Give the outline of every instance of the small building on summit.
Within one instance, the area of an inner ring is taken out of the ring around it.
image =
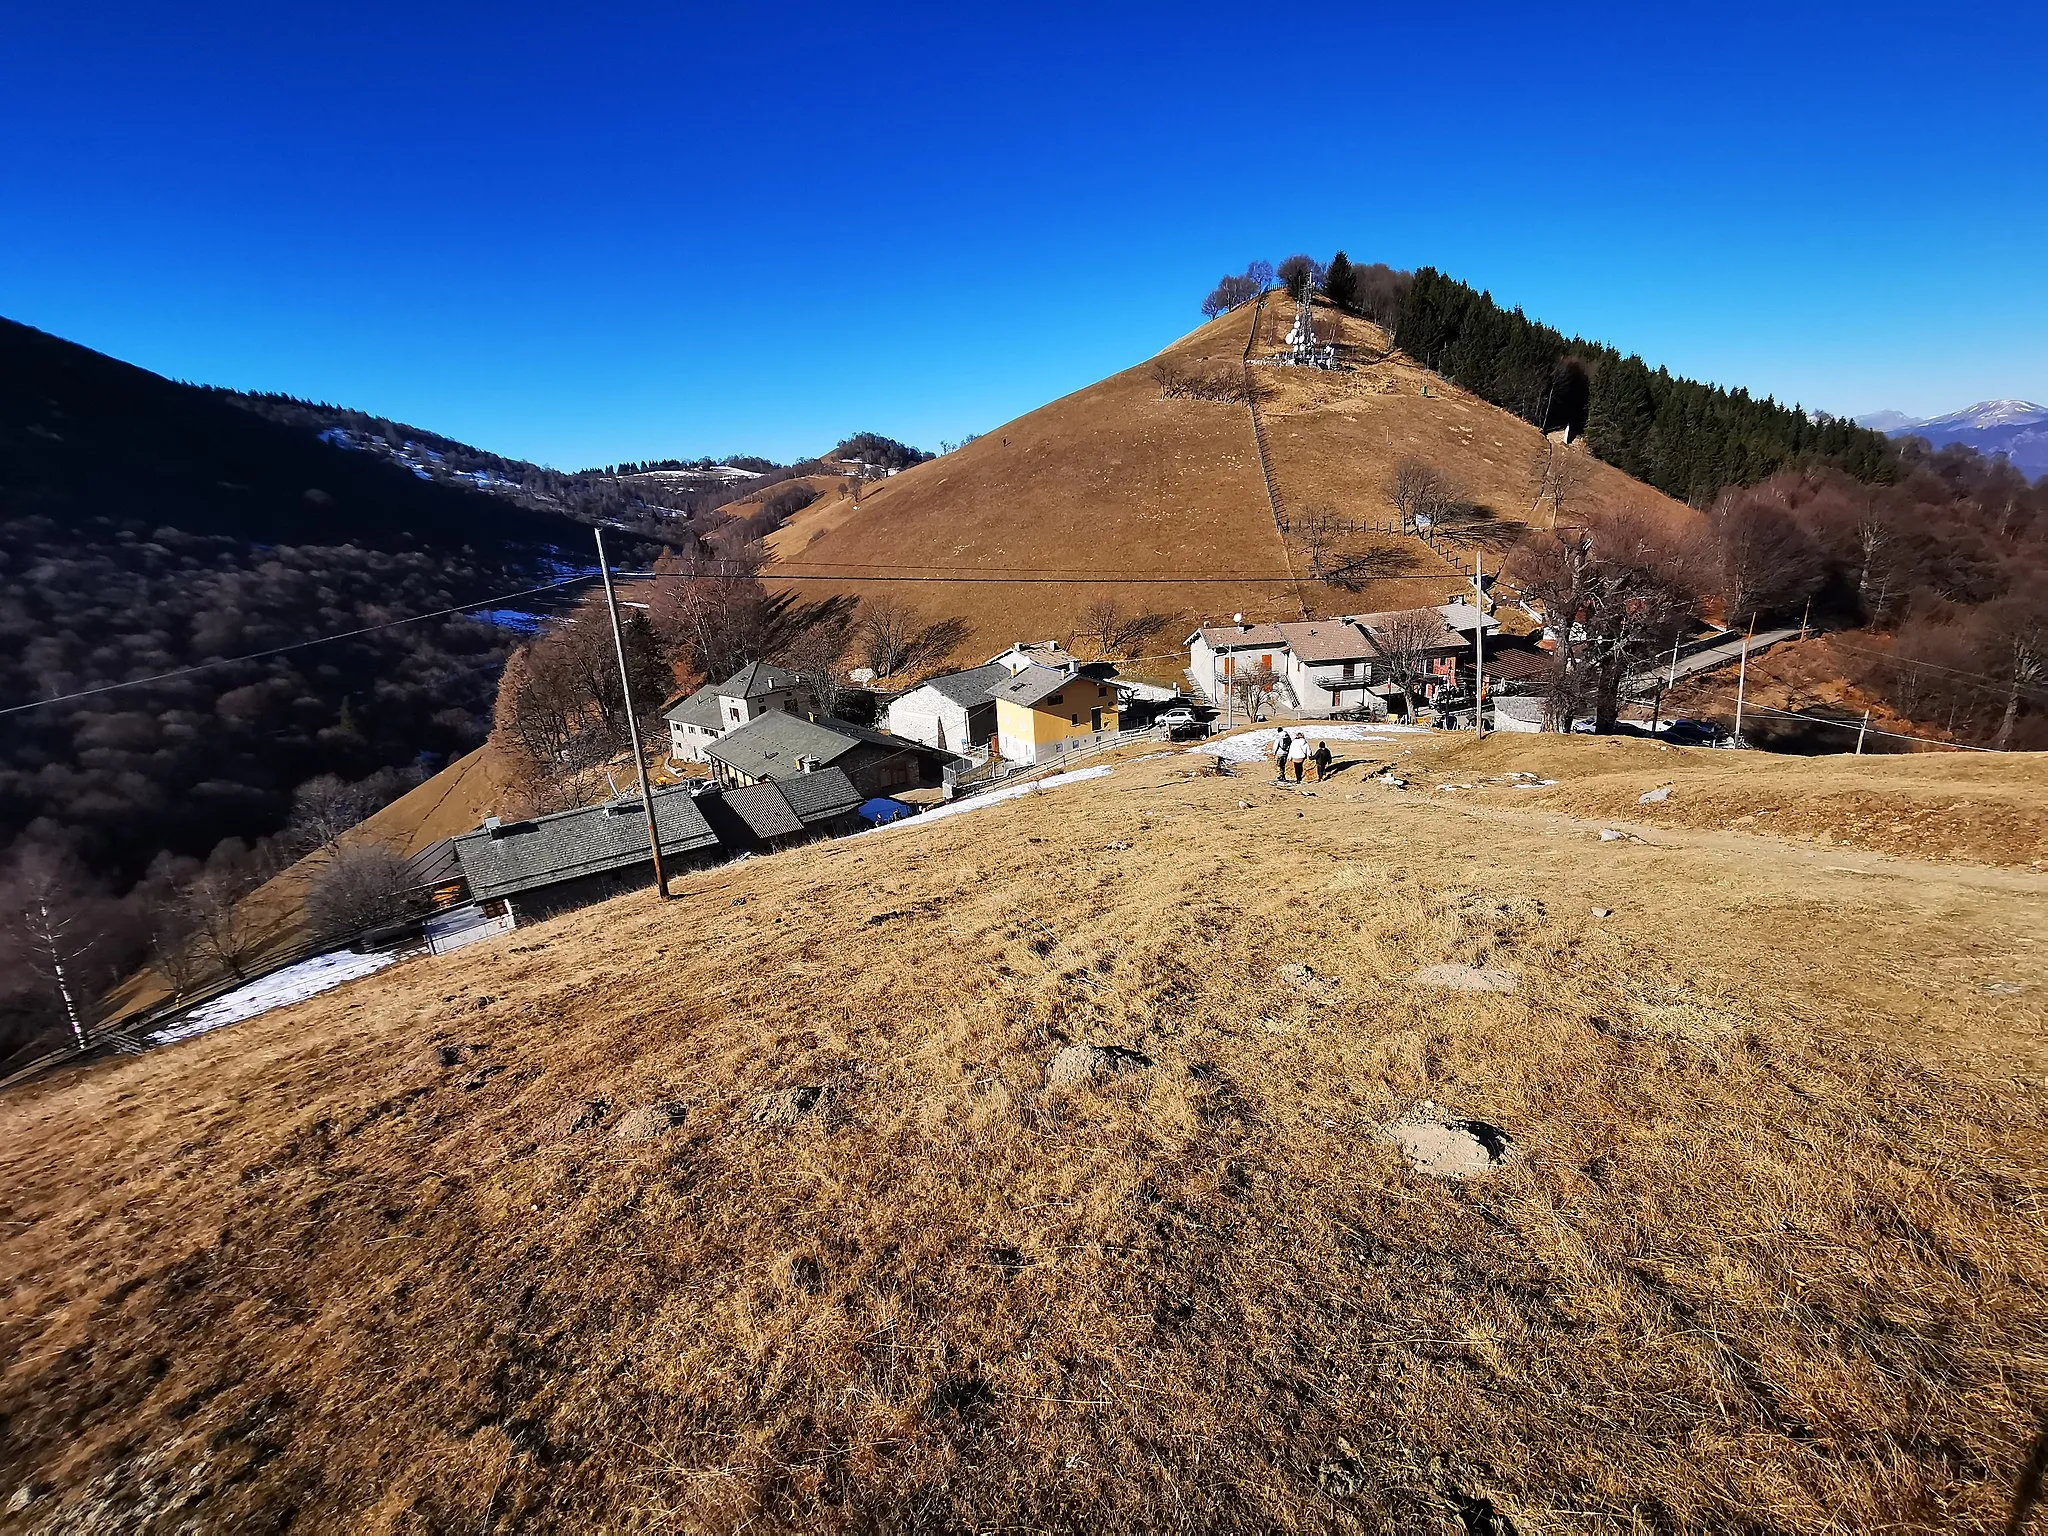
[[[997,750],[1006,761],[1033,764],[1053,760],[1098,742],[1120,730],[1119,694],[1108,680],[1070,665],[1058,670],[1034,664],[1027,665],[995,690]]]
[[[653,884],[652,863],[644,808],[638,797],[622,797],[604,804],[514,822],[488,818],[482,828],[451,839],[472,898],[481,903],[505,902],[516,922],[535,920]],[[654,795],[656,824],[665,871],[670,874],[711,863],[724,856],[719,839],[687,790],[670,790]]]
[[[712,742],[768,713],[807,715],[816,709],[815,696],[798,675],[768,663],[752,662],[720,684],[707,685],[664,712],[671,731],[670,755],[675,761],[705,762],[704,749]]]

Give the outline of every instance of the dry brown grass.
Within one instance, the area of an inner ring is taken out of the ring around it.
[[[633,897],[440,959],[425,959],[181,1047],[58,1080],[0,1101],[0,1486],[48,1485],[18,1521],[42,1528],[687,1529],[1484,1529],[1488,1508],[1528,1531],[1997,1529],[2048,1381],[2045,881],[2024,872],[1898,864],[1717,831],[1600,844],[1591,824],[1487,790],[1434,791],[1511,769],[1679,784],[1722,770],[1698,755],[1565,741],[1471,745],[1413,737],[1387,747],[1419,788],[1382,789],[1354,766],[1311,794],[1190,772],[1187,755],[1126,760],[1112,776],[956,818],[690,876],[677,904]],[[1506,1128],[1519,1155],[1487,1180],[1439,1184],[1412,1173],[1374,1130],[1424,1099]],[[1067,1041],[1133,1046],[1155,1065],[1104,1087],[1047,1094],[1043,1065]],[[1511,996],[1420,991],[1406,978],[1446,959],[1516,972]],[[686,1111],[668,1135],[621,1141],[618,1122],[655,1103]],[[755,1118],[766,1094],[826,1089],[793,1125]],[[1943,792],[1995,822],[2008,802],[1968,775]],[[1275,970],[1309,962],[1327,987],[1292,988]]]
[[[1182,613],[1191,623],[1221,620],[1238,611],[1266,619],[1441,603],[1467,575],[1412,538],[1413,572],[1346,591],[1306,581],[1307,561],[1276,529],[1261,481],[1247,410],[1240,404],[1166,396],[1155,363],[1202,371],[1237,368],[1252,318],[1248,307],[1204,325],[1151,360],[1007,423],[963,448],[869,488],[859,509],[829,493],[769,540],[785,572],[832,579],[789,583],[801,597],[816,598],[838,583],[855,594],[885,592],[934,617],[962,616],[974,628],[958,654],[978,660],[1020,638],[1061,637],[1074,630],[1101,586],[950,582],[883,587],[853,579],[909,560],[921,576],[1228,577],[1242,584],[1132,586],[1117,591],[1131,607]],[[1393,515],[1387,491],[1396,462],[1413,454],[1447,469],[1513,533],[1531,510],[1544,440],[1535,429],[1395,355],[1348,373],[1255,367],[1274,474],[1287,509],[1322,503],[1350,520],[1385,520]],[[1633,503],[1691,516],[1654,491],[1597,462],[1585,491],[1585,509]],[[1363,322],[1346,322],[1365,360],[1381,356],[1384,338]],[[1261,356],[1276,350],[1287,323],[1269,302]]]

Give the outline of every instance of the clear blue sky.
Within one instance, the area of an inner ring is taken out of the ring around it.
[[[1443,268],[1546,320],[1695,375],[1842,412],[1889,406],[1927,415],[1993,396],[2048,397],[2048,7],[1432,5],[1039,8],[1006,16],[958,3],[858,20],[853,8],[194,5],[16,6],[0,63],[0,313],[177,377],[343,402],[556,466],[746,450],[791,458],[868,428],[935,448],[1140,360],[1198,322],[1198,299],[1223,271],[1294,251]]]

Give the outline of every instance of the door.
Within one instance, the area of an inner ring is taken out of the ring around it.
[[[1091,713],[1091,730],[1097,733],[1101,732],[1103,725],[1103,710],[1099,707],[1095,707]]]

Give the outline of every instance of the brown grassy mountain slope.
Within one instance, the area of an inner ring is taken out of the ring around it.
[[[1410,565],[1404,578],[1371,581],[1354,593],[1295,580],[1308,570],[1300,542],[1278,531],[1262,486],[1249,416],[1243,404],[1163,397],[1152,360],[1051,403],[955,451],[867,489],[858,509],[836,494],[805,510],[769,541],[784,574],[823,577],[792,584],[806,598],[833,589],[895,597],[933,617],[964,617],[974,628],[962,656],[984,656],[1015,639],[1066,635],[1091,600],[1111,592],[1133,609],[1177,611],[1191,620],[1220,620],[1235,611],[1278,618],[1442,602],[1465,575],[1416,539],[1398,539]],[[1382,522],[1394,516],[1387,492],[1395,463],[1412,454],[1448,471],[1504,525],[1530,516],[1546,442],[1534,428],[1388,352],[1382,332],[1351,319],[1341,326],[1361,365],[1341,374],[1255,366],[1274,475],[1287,513],[1322,502],[1347,519]],[[1159,355],[1172,363],[1229,374],[1238,365],[1255,317],[1250,305],[1201,327]],[[1589,460],[1584,507],[1641,503],[1683,518],[1686,510],[1609,467]],[[1268,301],[1253,356],[1277,353],[1287,325],[1286,306]],[[893,569],[984,580],[893,585],[856,580]],[[1094,583],[1115,576],[1221,578],[1220,583],[1105,587]],[[1008,576],[1051,578],[1055,584],[1003,584]]]
[[[1921,862],[1731,830],[1741,796],[1723,755],[1572,738],[1453,739],[1425,734],[1341,747],[1349,766],[1311,793],[1196,772],[1194,755],[1130,752],[1109,775],[956,816],[687,876],[673,904],[640,895],[385,973],[211,1036],[0,1097],[0,1488],[29,1490],[0,1521],[27,1530],[1369,1530],[2000,1530],[2048,1386],[2048,1041],[2048,875],[1961,861]],[[1774,763],[1756,804],[1801,805],[1810,837],[1851,785],[1946,821],[1923,861],[2003,835],[2042,857],[2040,822],[2010,830],[2011,784],[2048,792],[2048,761],[2010,758],[1994,794],[1973,762],[1841,759]],[[1381,1133],[1408,1113],[1484,1121],[1513,1139],[1505,1163],[1464,1183],[1417,1172]],[[1070,1042],[1135,1050],[1129,1074],[1049,1087],[1047,1061]],[[1509,973],[1513,992],[1436,991],[1415,977],[1446,961]],[[1576,794],[1634,812],[1636,838],[1602,841]],[[1417,789],[1369,783],[1365,758],[1395,761]],[[1540,795],[1510,787],[1511,770],[1561,780]]]

